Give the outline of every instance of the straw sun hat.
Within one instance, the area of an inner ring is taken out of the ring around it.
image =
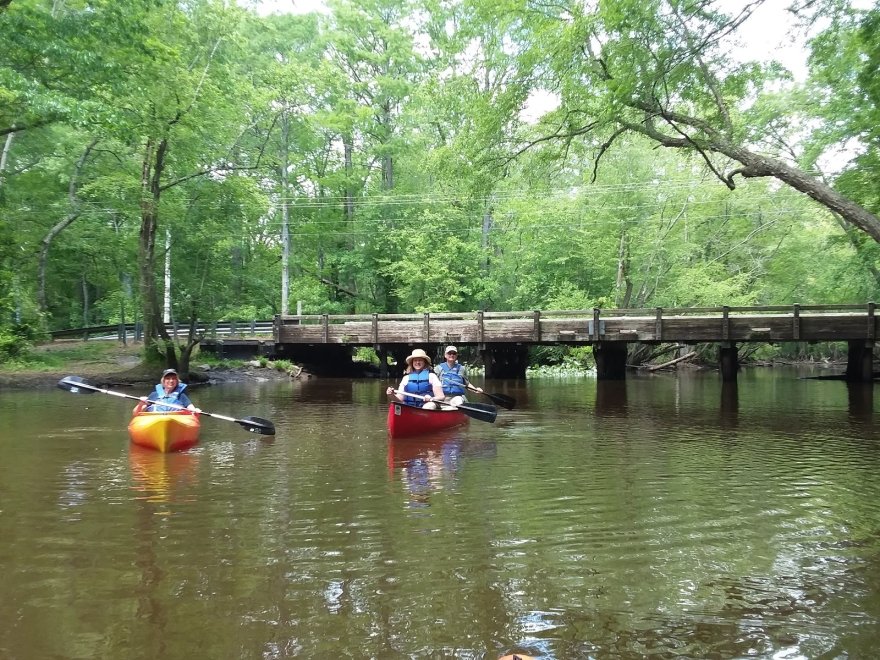
[[[432,362],[430,357],[426,354],[424,350],[420,349],[414,349],[412,353],[406,359],[407,365],[411,367],[412,361],[418,358],[425,360],[428,366],[432,366]]]

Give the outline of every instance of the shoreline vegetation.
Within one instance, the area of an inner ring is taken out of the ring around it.
[[[87,342],[71,340],[54,342],[33,346],[24,356],[13,362],[0,363],[0,389],[42,389],[55,387],[62,378],[72,375],[82,376],[90,385],[121,388],[152,386],[158,381],[164,366],[144,363],[142,345],[138,343],[123,344],[117,341],[92,340]],[[234,361],[220,361],[195,355],[186,382],[192,387],[230,382],[285,380],[310,376],[299,367],[288,362]]]
[[[54,387],[62,378],[72,375],[81,376],[91,384],[102,387],[148,387],[157,383],[164,366],[143,363],[143,346],[138,343],[123,344],[117,341],[88,340],[67,340],[35,345],[17,360],[0,364],[0,389],[42,389]],[[298,365],[282,360],[272,362],[264,359],[248,360],[218,360],[212,356],[195,355],[187,381],[191,387],[237,382],[260,382],[310,378],[314,376]],[[658,364],[629,365],[641,374],[680,369],[695,370],[713,369],[714,365],[704,363],[691,353],[681,358],[670,359]],[[743,367],[806,366],[831,369],[844,369],[847,361],[826,359],[821,361],[773,359],[742,361]],[[567,361],[561,364],[543,365],[528,368],[527,377],[549,376],[553,377],[578,375],[590,370],[589,366],[580,361]],[[481,366],[472,365],[472,374],[483,374]]]

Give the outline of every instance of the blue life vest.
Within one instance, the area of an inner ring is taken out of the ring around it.
[[[162,384],[157,384],[154,391],[148,398],[149,401],[147,410],[154,412],[161,412],[180,411],[180,408],[163,405],[165,403],[171,403],[176,404],[185,408],[191,403],[187,396],[183,392],[187,385],[182,383],[178,383],[177,387],[169,393],[166,393]]]
[[[440,374],[439,374],[444,394],[448,396],[464,395],[466,391],[465,382],[461,374],[462,369],[462,365],[457,363],[451,368],[446,361],[439,365]]]
[[[433,388],[429,380],[432,373],[427,367],[419,371],[411,372],[408,376],[407,382],[404,388],[404,391],[418,396],[420,398],[410,397],[405,397],[405,402],[411,404],[421,407],[425,403],[422,397],[426,394],[433,394]]]

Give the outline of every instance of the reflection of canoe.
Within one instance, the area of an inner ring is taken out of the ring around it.
[[[460,429],[451,429],[438,431],[433,434],[415,437],[406,437],[400,438],[390,437],[388,441],[388,466],[390,471],[406,466],[412,461],[426,458],[434,455],[438,456],[451,454],[460,455],[465,432]]]
[[[443,429],[461,425],[467,423],[469,418],[466,414],[458,410],[435,410],[422,408],[398,402],[391,402],[389,406],[387,421],[389,434],[393,437],[399,437],[420,435]]]
[[[132,442],[137,445],[162,452],[170,452],[183,450],[193,446],[198,442],[200,426],[199,416],[189,412],[142,412],[133,416],[128,428]]]

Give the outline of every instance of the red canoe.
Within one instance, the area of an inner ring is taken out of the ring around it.
[[[387,421],[388,432],[393,437],[402,437],[420,435],[443,429],[457,426],[467,423],[469,416],[459,410],[446,410],[426,409],[398,402],[391,402],[389,406]]]
[[[188,411],[180,412],[139,412],[133,416],[128,428],[132,442],[137,445],[165,453],[186,449],[198,443],[200,425],[199,416]]]

